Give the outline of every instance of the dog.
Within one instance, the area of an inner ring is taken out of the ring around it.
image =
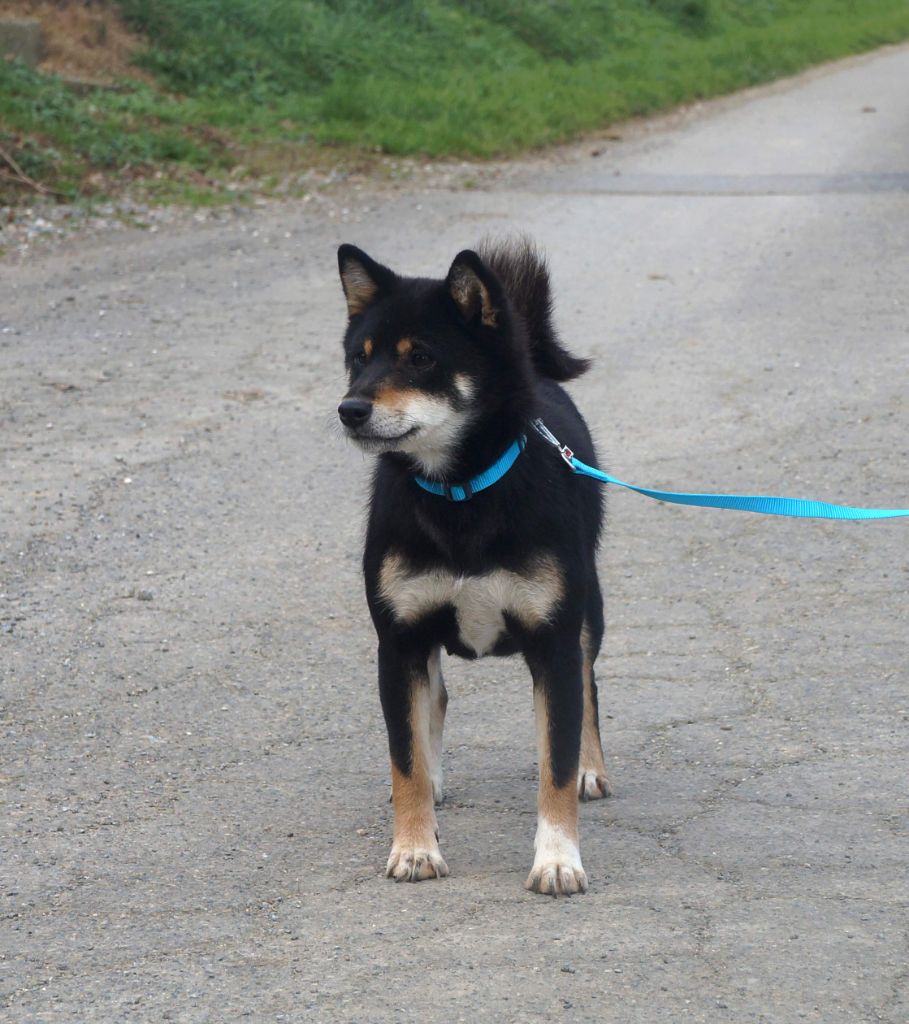
[[[521,653],[532,675],[539,765],[538,811],[534,861],[525,887],[537,893],[570,895],[588,890],[579,850],[578,801],[610,795],[601,743],[594,666],[604,632],[603,601],[594,563],[604,520],[602,492],[594,481],[571,473],[556,448],[531,426],[537,418],[587,464],[597,465],[593,444],[584,420],[561,384],[579,376],[590,364],[565,350],[553,327],[550,279],[544,259],[528,240],[484,244],[456,255],[444,280],[400,276],[353,245],[341,245],[337,259],[349,317],[343,341],[349,388],[337,409],[344,432],[361,450],[377,454],[363,560],[367,601],[378,638],[378,683],[390,748],[394,834],[385,874],[399,882],[441,878],[450,873],[440,851],[435,805],[442,801],[442,734],[448,698],[442,675],[441,651],[468,659]]]

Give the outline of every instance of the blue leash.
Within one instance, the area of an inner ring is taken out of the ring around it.
[[[604,482],[620,486],[661,501],[694,506],[730,509],[782,516],[850,520],[880,519],[909,516],[909,510],[859,508],[806,499],[767,496],[710,494],[662,491],[628,484],[609,474],[587,465],[575,457],[571,449],[561,443],[548,429],[540,419],[534,419],[531,424],[544,439],[558,449],[562,458],[573,472]]]

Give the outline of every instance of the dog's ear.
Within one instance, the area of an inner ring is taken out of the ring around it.
[[[468,323],[478,321],[484,326],[494,328],[500,326],[503,313],[503,295],[499,281],[473,250],[464,250],[455,257],[446,278],[446,286],[462,316]]]
[[[341,280],[348,307],[348,313],[351,318],[360,314],[372,303],[382,290],[390,288],[396,280],[396,276],[392,271],[373,260],[364,252],[351,244],[342,244],[338,251],[338,261]]]

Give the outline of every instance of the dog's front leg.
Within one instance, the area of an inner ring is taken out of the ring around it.
[[[428,673],[430,684],[430,727],[429,768],[435,804],[440,804],[443,798],[442,745],[444,724],[448,701],[448,695],[443,679],[441,665],[441,649],[437,646],[430,654],[428,660]]]
[[[569,638],[557,635],[551,637],[528,658],[533,676],[539,771],[538,812],[534,863],[525,887],[541,894],[568,895],[587,891],[588,883],[579,853],[577,780],[583,712],[581,648],[576,634]]]
[[[391,762],[394,833],[392,849],[386,867],[386,875],[398,881],[415,881],[448,875],[448,868],[439,850],[437,823],[433,805],[433,783],[434,751],[431,730],[433,696],[425,652],[419,658],[393,640],[379,642],[379,680],[381,701],[388,731]]]

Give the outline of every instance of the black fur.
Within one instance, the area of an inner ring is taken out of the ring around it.
[[[489,268],[497,275],[515,308],[523,319],[526,327],[532,359],[537,370],[541,375],[560,382],[565,382],[580,376],[589,369],[590,360],[573,357],[559,342],[552,324],[552,300],[548,269],[542,253],[528,240],[504,246],[487,239],[479,246],[479,254]]]
[[[478,253],[467,250],[457,256],[445,280],[401,278],[350,245],[340,248],[339,263],[349,300],[351,285],[376,285],[367,303],[351,315],[344,340],[351,385],[346,401],[379,405],[384,394],[416,393],[470,415],[435,477],[449,483],[460,483],[487,469],[518,436],[526,435],[526,448],[505,477],[467,502],[453,503],[419,489],[413,476],[427,471],[418,453],[386,450],[379,454],[373,482],[364,558],[367,599],[379,640],[379,686],[393,764],[404,774],[412,772],[411,700],[434,646],[461,657],[477,656],[460,635],[453,606],[434,608],[418,621],[403,626],[379,592],[382,562],[391,551],[403,555],[414,573],[442,570],[460,577],[482,576],[498,568],[519,573],[535,555],[553,558],[564,578],[564,596],[547,624],[531,630],[509,614],[493,655],[522,653],[549,707],[553,778],[559,787],[573,781],[577,773],[582,714],[581,629],[586,622],[594,658],[604,633],[603,605],[594,564],[603,521],[602,489],[592,480],[571,473],[555,450],[530,427],[530,419],[538,417],[587,464],[597,465],[593,443],[579,411],[559,384],[587,370],[588,361],[573,356],[560,344],[552,324],[552,302],[546,264],[529,243],[506,246],[485,244]],[[475,384],[469,403],[457,389],[458,374]],[[379,443],[349,427],[350,435],[368,445]],[[413,344],[406,357],[399,354],[402,338]]]

